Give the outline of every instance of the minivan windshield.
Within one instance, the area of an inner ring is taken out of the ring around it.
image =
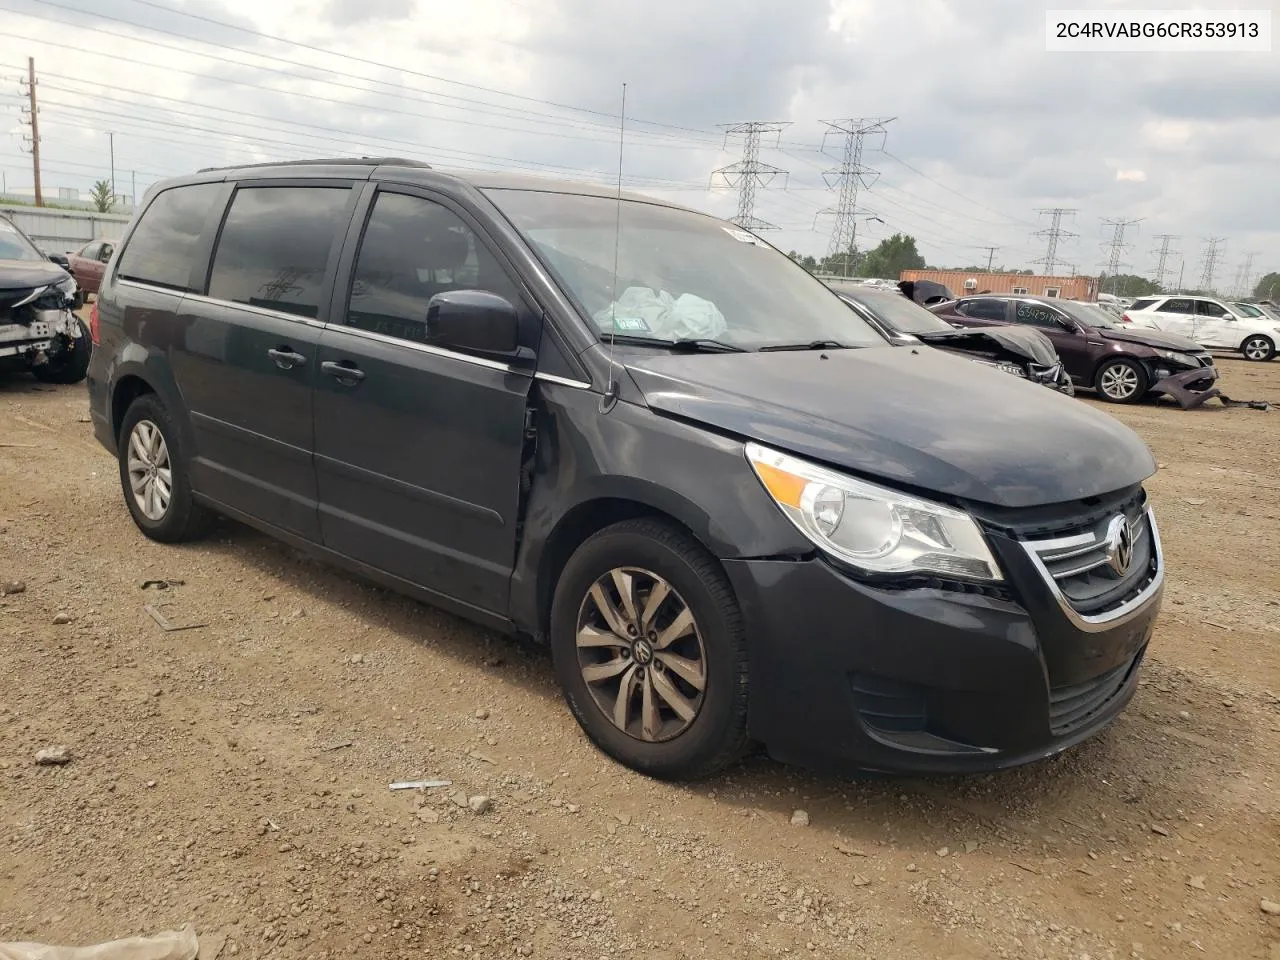
[[[485,193],[534,247],[603,340],[614,334],[630,342],[662,344],[685,340],[745,350],[787,346],[884,346],[888,343],[829,289],[792,260],[747,231],[709,216],[642,201],[521,189],[486,189]],[[613,282],[616,254],[617,294]]]
[[[46,259],[42,253],[20,232],[16,226],[3,217],[0,217],[0,260],[17,261],[42,261]]]

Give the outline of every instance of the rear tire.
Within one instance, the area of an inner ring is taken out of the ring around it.
[[[748,685],[746,642],[742,615],[734,593],[718,562],[688,533],[668,522],[639,518],[615,524],[591,536],[570,558],[557,583],[551,614],[550,644],[556,675],[572,713],[592,741],[615,760],[639,772],[659,779],[688,780],[708,776],[742,756],[749,743],[746,730]]]
[[[1105,361],[1098,369],[1095,380],[1095,387],[1102,398],[1110,402],[1128,404],[1139,402],[1146,394],[1149,388],[1149,377],[1142,365],[1136,361],[1126,358],[1116,358]]]
[[[175,543],[198,539],[212,527],[215,516],[209,509],[194,501],[189,481],[188,462],[180,437],[165,406],[155,394],[147,393],[135,399],[128,409],[122,422],[117,444],[120,477],[126,504],[135,523],[145,536],[158,542]]]
[[[1275,343],[1268,337],[1264,335],[1252,335],[1245,339],[1241,346],[1241,353],[1248,361],[1263,362],[1273,359],[1276,353]]]
[[[45,363],[31,367],[33,374],[40,382],[65,385],[79,383],[85,379],[91,358],[92,346],[89,330],[83,321],[76,318],[80,334],[77,338],[66,337],[62,349]]]

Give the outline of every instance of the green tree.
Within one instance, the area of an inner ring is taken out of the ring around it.
[[[90,196],[98,212],[105,213],[110,211],[115,203],[111,184],[109,180],[101,180],[94,183]]]
[[[914,238],[908,235],[897,233],[882,241],[865,255],[859,267],[859,275],[865,277],[898,280],[904,270],[924,269],[926,262],[919,252]]]
[[[844,253],[828,255],[818,262],[816,270],[819,274],[826,275],[854,277],[859,276],[859,265],[865,259],[865,255],[861,253],[855,247]]]
[[[1280,294],[1280,272],[1274,271],[1263,276],[1258,282],[1252,295],[1257,299],[1275,300]]]
[[[1161,286],[1144,277],[1129,274],[1105,275],[1099,277],[1099,291],[1123,297],[1143,297],[1163,292]]]
[[[819,266],[817,260],[811,255],[800,255],[797,251],[793,250],[787,254],[790,258],[811,273],[817,272]]]

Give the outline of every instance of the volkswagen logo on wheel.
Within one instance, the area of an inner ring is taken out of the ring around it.
[[[1133,560],[1134,548],[1134,530],[1124,515],[1112,519],[1108,533],[1108,544],[1107,563],[1116,576],[1121,577],[1127,572]]]

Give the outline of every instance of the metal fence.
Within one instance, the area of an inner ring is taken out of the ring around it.
[[[119,240],[131,218],[127,215],[5,205],[0,205],[0,215],[8,218],[34,241],[46,253],[63,253],[76,250],[91,240],[100,239]]]

